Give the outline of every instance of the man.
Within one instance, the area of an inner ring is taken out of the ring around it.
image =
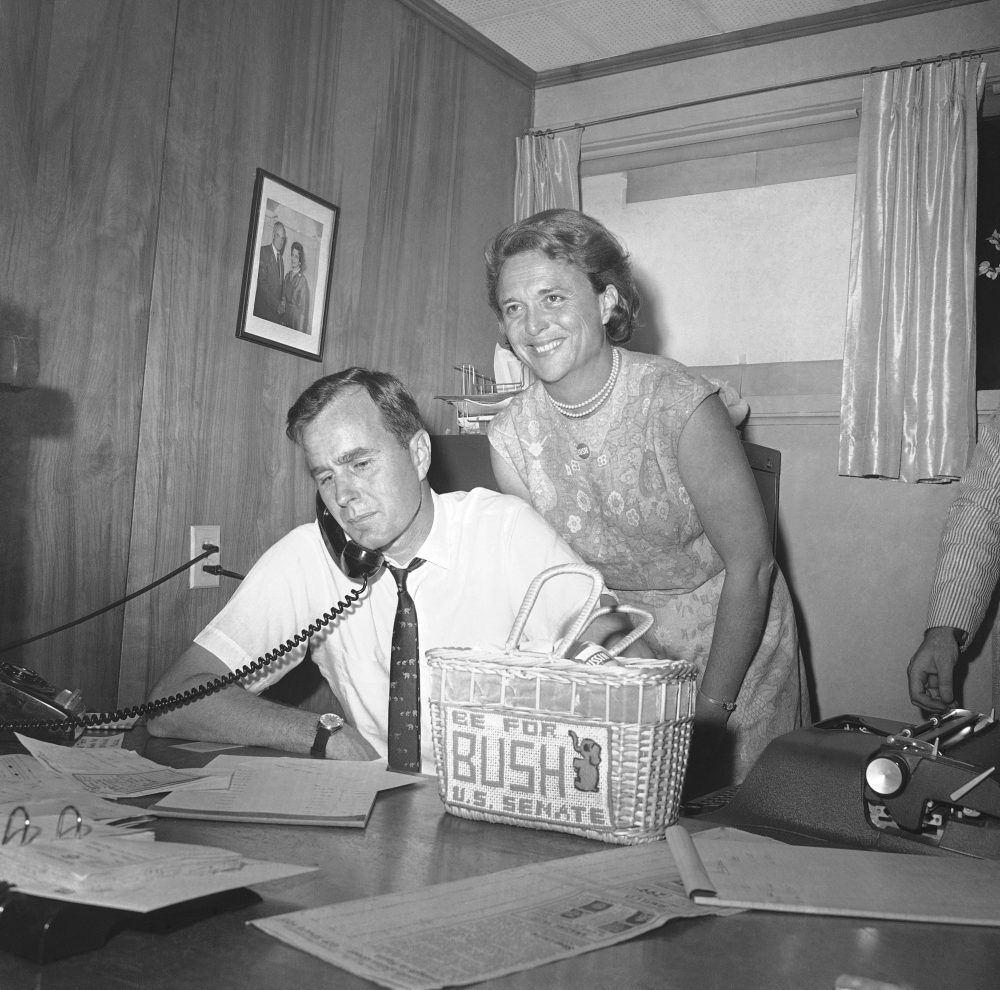
[[[954,669],[961,650],[974,638],[987,610],[1000,574],[1000,418],[1000,413],[981,427],[979,440],[962,484],[962,489],[949,510],[939,547],[924,639],[908,666],[908,683],[911,700],[919,707],[933,711],[944,711],[954,706]]]
[[[580,560],[525,501],[485,490],[437,495],[429,487],[430,440],[413,399],[393,375],[353,368],[319,379],[302,394],[288,413],[287,434],[302,447],[324,507],[356,545],[381,551],[389,563],[400,568],[422,559],[405,581],[415,606],[420,653],[438,646],[504,646],[529,584],[545,568]],[[150,719],[150,734],[236,743],[351,760],[388,756],[390,654],[398,596],[394,577],[384,573],[372,580],[361,599],[325,628],[250,679]],[[315,522],[296,528],[266,551],[223,609],[153,689],[153,697],[172,696],[246,665],[288,640],[362,584],[346,576],[328,551],[321,526]],[[257,695],[303,659],[307,646],[345,712],[347,725],[330,734],[313,713],[274,704]],[[559,575],[544,583],[524,629],[524,641],[553,643],[568,633],[592,584],[580,575]],[[611,644],[633,628],[626,614],[612,614],[592,622],[585,638]],[[426,694],[422,693],[419,765],[426,774],[435,772]],[[628,652],[648,656],[640,640]]]
[[[282,296],[284,273],[283,253],[286,240],[285,228],[279,220],[273,224],[271,244],[262,246],[260,252],[258,275],[254,309],[255,316],[277,323],[281,323],[284,307]]]

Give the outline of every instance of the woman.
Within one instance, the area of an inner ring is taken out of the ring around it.
[[[647,639],[658,655],[694,661],[700,669],[688,793],[693,795],[742,779],[769,741],[808,719],[808,704],[791,601],[783,578],[774,563],[766,519],[752,475],[718,388],[670,359],[620,349],[631,338],[639,301],[628,257],[618,240],[596,220],[574,210],[546,210],[499,232],[486,251],[488,298],[499,319],[502,338],[538,380],[493,419],[489,429],[493,467],[500,489],[527,499],[588,562],[599,568],[621,601],[652,611],[656,622]]]
[[[290,271],[285,274],[282,291],[283,307],[283,322],[292,329],[306,333],[310,332],[310,290],[308,281],[305,275],[306,263],[303,246],[298,242],[293,242],[290,253]]]

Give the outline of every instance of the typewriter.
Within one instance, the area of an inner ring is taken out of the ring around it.
[[[783,735],[769,745],[729,802],[705,818],[790,841],[905,852],[956,853],[1000,860],[1000,725],[994,716],[957,709],[912,725],[859,715],[841,715]]]

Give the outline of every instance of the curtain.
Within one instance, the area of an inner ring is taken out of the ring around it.
[[[546,132],[530,132],[517,139],[517,169],[515,183],[514,221],[521,220],[541,210],[557,207],[580,209],[579,165],[581,153],[582,127],[558,133]]]
[[[905,482],[953,480],[963,473],[975,438],[975,308],[974,304],[977,138],[977,107],[983,91],[986,65],[981,58],[960,57],[868,75],[863,88],[844,357],[839,470],[842,475],[899,479]]]

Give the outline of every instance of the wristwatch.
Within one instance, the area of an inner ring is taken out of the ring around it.
[[[313,757],[325,758],[327,741],[331,735],[343,728],[345,722],[341,716],[331,713],[320,714],[318,721],[316,735],[310,752]]]

